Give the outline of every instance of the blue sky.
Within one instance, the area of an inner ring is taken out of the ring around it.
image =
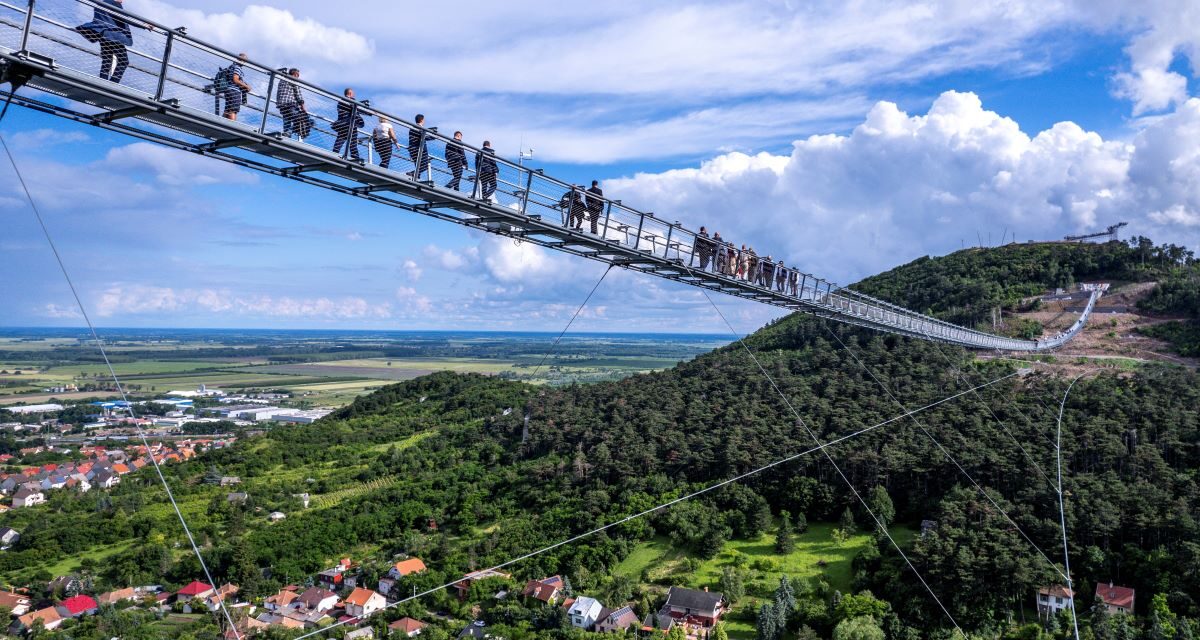
[[[1200,159],[1193,150],[1200,123],[1193,59],[1200,48],[1200,11],[1191,2],[956,2],[714,2],[610,3],[587,8],[541,0],[496,4],[468,0],[442,16],[430,9],[428,29],[407,29],[412,14],[390,3],[368,0],[350,14],[337,5],[306,0],[256,5],[220,0],[127,0],[128,7],[272,65],[300,65],[307,78],[331,88],[352,84],[360,95],[399,113],[423,112],[444,130],[462,129],[474,144],[490,137],[503,155],[515,155],[520,143],[536,149],[534,164],[570,181],[602,180],[609,195],[696,227],[702,225],[843,284],[923,255],[945,253],[981,237],[1054,238],[1128,219],[1131,233],[1194,246],[1200,238]],[[93,317],[103,326],[559,330],[604,268],[411,215],[17,109],[2,124]],[[0,326],[79,325],[71,297],[10,170],[1,167]],[[704,296],[684,286],[617,271],[609,276],[576,327],[582,331],[722,331]],[[720,301],[747,332],[780,314],[771,308],[726,299]]]

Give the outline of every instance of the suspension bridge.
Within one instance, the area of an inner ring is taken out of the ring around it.
[[[595,234],[571,226],[569,214],[559,203],[574,186],[535,169],[488,154],[496,165],[495,194],[482,198],[480,177],[467,170],[464,180],[470,190],[443,188],[454,172],[446,157],[447,147],[461,144],[440,133],[288,75],[287,70],[255,63],[173,28],[88,0],[0,0],[0,79],[13,85],[12,102],[27,108],[411,212],[709,290],[880,331],[971,348],[1023,352],[1048,351],[1066,344],[1084,327],[1102,291],[1093,291],[1077,321],[1064,333],[1031,341],[1006,337],[954,325],[797,271],[795,284],[761,285],[708,265],[704,255],[733,249],[715,244],[682,225],[633,208],[615,199],[590,198],[599,202]],[[392,123],[401,141],[412,131],[421,141],[413,158],[402,153],[388,169],[371,163],[372,140],[355,129],[349,143],[335,153],[339,113],[350,120],[383,118]],[[102,71],[101,46],[90,42],[75,27],[89,21],[97,8],[130,23],[134,45],[121,48],[130,65],[118,82],[108,79],[109,68]],[[248,87],[237,122],[222,117],[222,90],[214,86],[218,72],[237,61]],[[276,96],[283,85],[300,89],[311,130],[304,139],[283,134],[287,126]],[[481,149],[461,143],[467,157],[484,157]]]

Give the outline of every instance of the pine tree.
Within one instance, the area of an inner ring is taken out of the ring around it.
[[[880,485],[876,485],[872,490],[867,500],[870,508],[885,528],[895,519],[895,507],[886,489]]]
[[[839,520],[839,526],[847,536],[851,536],[856,530],[856,524],[853,513],[849,507],[846,507]]]
[[[718,623],[715,627],[713,631],[711,636],[711,640],[729,640],[729,637],[725,627],[724,623]]]
[[[779,633],[777,625],[777,620],[774,609],[771,605],[763,604],[759,611],[756,623],[757,640],[777,640]]]
[[[781,513],[779,529],[775,546],[776,552],[782,555],[790,554],[794,549],[793,529],[791,523],[790,514],[786,511]]]
[[[774,598],[776,605],[780,607],[785,614],[789,617],[796,607],[797,602],[794,591],[787,576],[784,575],[780,577],[779,585],[775,591]]]
[[[795,520],[794,527],[796,533],[799,534],[805,533],[808,529],[808,523],[805,514],[801,513],[798,513]]]

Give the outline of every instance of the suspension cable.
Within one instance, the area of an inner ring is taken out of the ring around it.
[[[499,570],[550,551],[579,541],[612,528],[649,515],[761,473],[813,453],[875,431],[883,427],[957,399],[971,392],[966,390],[887,419],[873,425],[836,438],[825,443],[772,462],[734,477],[715,483],[683,496],[569,538],[488,568],[473,572],[467,576]],[[463,580],[459,579],[427,590],[388,604],[380,610],[389,609],[454,586]],[[347,624],[347,620],[299,636],[296,640],[318,635]],[[982,389],[999,383],[1018,375],[1011,373],[981,385],[975,389]]]
[[[1074,626],[1074,632],[1076,640],[1080,639],[1078,624],[1078,612],[1076,606],[1075,593],[1070,575],[1069,555],[1065,517],[1065,496],[1062,485],[1062,451],[1061,447],[1062,431],[1062,421],[1067,399],[1075,384],[1084,376],[1096,371],[1090,371],[1079,374],[1072,380],[1063,396],[1059,409],[1057,424],[1056,460],[1057,464],[1057,491],[1059,500],[1060,516],[1064,561],[1068,589],[1071,589],[1071,600],[1072,619]]]
[[[586,306],[601,284],[614,266],[610,263],[596,283],[551,345],[550,349],[545,353],[530,378],[535,378],[537,373],[549,357],[556,352],[558,344]]]
[[[941,452],[1004,517],[1049,564],[1063,577],[1067,577],[1047,555],[998,503],[939,441],[930,431],[922,421],[912,415],[912,421],[936,446]],[[888,386],[883,383],[829,326],[828,320],[823,324],[827,331],[863,370],[880,386],[896,405],[902,409],[906,406],[901,402]]]
[[[1004,423],[998,417],[987,402],[976,392],[974,395],[978,402],[1001,428],[1001,429],[1021,451],[1026,458],[1048,484],[1053,485],[1053,481],[1037,462],[1024,445],[1012,433]],[[945,352],[940,345],[934,342],[935,348],[946,361],[954,372],[957,382],[970,385],[969,381],[959,368]]]
[[[723,321],[788,408],[802,427],[825,456],[828,461],[875,522],[881,532],[885,535],[902,558],[957,630],[963,632],[955,619],[889,532],[886,526],[878,517],[822,444],[815,433],[804,420],[778,385],[746,343],[744,339],[735,329],[712,299],[707,290],[701,290]]]
[[[108,356],[103,344],[89,316],[67,268],[13,155],[4,136],[0,133],[0,144],[3,148],[23,190],[27,200],[52,251],[83,318],[126,407],[160,481],[189,541],[193,551],[210,585],[216,586],[215,582],[162,470],[160,465],[151,449],[149,441],[137,418],[134,408]],[[218,594],[218,604],[236,639],[241,640],[241,636],[226,605],[224,594]],[[8,99],[11,100],[15,90],[15,86]]]

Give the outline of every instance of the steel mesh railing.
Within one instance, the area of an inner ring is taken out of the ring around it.
[[[282,137],[288,134],[297,142],[345,159],[378,165],[390,154],[389,170],[399,177],[443,189],[453,176],[446,158],[449,133],[411,122],[287,75],[287,70],[247,61],[239,62],[248,91],[217,92],[215,80],[219,71],[238,61],[237,55],[188,36],[185,32],[160,25],[95,0],[0,0],[0,48],[14,52],[33,52],[52,60],[57,70],[92,79],[112,78],[110,89],[170,104],[174,108],[214,120],[214,128],[227,127]],[[679,224],[630,207],[617,200],[592,196],[578,187],[497,156],[488,156],[497,168],[494,193],[484,194],[486,183],[477,171],[481,149],[462,143],[468,161],[457,191],[504,209],[561,228],[566,233],[563,243],[582,242],[620,247],[692,275],[702,270],[716,289],[750,291],[752,297],[901,333],[973,346],[1029,351],[1061,346],[1083,327],[1100,292],[1095,292],[1078,322],[1065,334],[1037,341],[1014,340],[960,327],[848,290],[788,266],[782,283],[777,277],[778,263],[751,257],[736,247],[699,236]],[[75,28],[92,20],[97,9],[129,23],[133,41],[131,46],[112,47],[90,42]],[[286,82],[298,86],[307,112],[286,122],[278,104],[279,87]],[[376,145],[371,134],[382,118],[392,123],[397,143]],[[230,98],[242,102],[235,124],[222,119]],[[581,205],[573,217],[569,195],[577,188]],[[129,61],[124,73],[111,78],[117,59]],[[764,262],[770,278],[759,278]]]

